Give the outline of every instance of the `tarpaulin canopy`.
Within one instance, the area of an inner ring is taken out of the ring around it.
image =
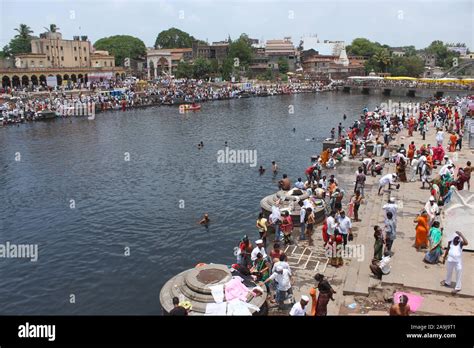
[[[444,227],[443,238],[443,246],[447,246],[448,242],[452,239],[455,232],[460,231],[468,241],[469,245],[463,249],[466,250],[474,250],[474,193],[464,190],[459,191],[454,189],[451,200],[445,207],[444,212],[445,216],[443,222]]]

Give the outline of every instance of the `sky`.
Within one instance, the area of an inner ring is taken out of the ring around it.
[[[245,32],[249,37],[262,40],[277,39],[290,36],[296,46],[302,36],[316,33],[321,40],[342,40],[349,44],[354,38],[362,37],[392,46],[413,45],[417,48],[424,48],[436,39],[446,42],[465,42],[472,52],[474,48],[474,0],[398,0],[233,0],[8,0],[0,0],[0,48],[7,44],[16,33],[13,29],[23,23],[29,25],[36,36],[52,23],[58,26],[65,39],[72,39],[72,35],[87,35],[93,43],[100,38],[119,34],[135,36],[143,40],[147,47],[153,46],[158,33],[171,27],[176,27],[187,32],[197,38],[211,42],[225,40],[229,35],[234,38]]]

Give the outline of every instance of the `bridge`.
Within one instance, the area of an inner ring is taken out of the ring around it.
[[[426,84],[418,85],[414,84],[410,85],[370,84],[365,84],[347,83],[342,86],[338,87],[337,90],[346,93],[366,94],[373,95],[380,95],[400,97],[420,97],[425,98],[436,97],[438,98],[446,96],[467,95],[474,94],[473,86],[467,86],[463,88],[459,86],[442,85],[432,84],[433,85]]]

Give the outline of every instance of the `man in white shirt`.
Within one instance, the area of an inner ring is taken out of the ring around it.
[[[385,251],[384,253],[384,257],[379,261],[374,260],[374,262],[370,265],[370,269],[377,279],[382,279],[382,276],[385,275],[389,274],[391,269],[391,260],[390,251]]]
[[[260,253],[262,254],[263,258],[266,258],[267,256],[264,246],[264,244],[263,240],[260,239],[256,241],[255,240],[256,246],[252,251],[251,254],[251,260],[254,261],[257,259],[257,254]]]
[[[454,238],[449,242],[445,254],[443,258],[443,264],[448,260],[447,268],[447,272],[446,279],[440,283],[444,286],[451,287],[451,282],[452,275],[454,268],[456,271],[456,284],[452,294],[454,294],[460,291],[462,287],[462,252],[463,246],[468,245],[468,242],[461,232],[456,231]]]
[[[440,176],[444,176],[445,174],[449,172],[452,175],[450,176],[454,176],[454,165],[450,163],[441,167],[439,174]]]
[[[387,219],[387,212],[391,212],[395,223],[397,222],[397,213],[398,207],[396,203],[395,202],[395,198],[391,196],[389,202],[384,205],[383,207],[385,218],[385,223]]]
[[[339,231],[343,238],[343,244],[344,248],[346,247],[347,243],[348,235],[352,235],[352,226],[350,218],[346,216],[344,211],[342,210],[337,220],[338,221],[338,225]]]
[[[300,302],[295,303],[292,308],[289,314],[291,316],[306,316],[306,307],[309,302],[309,297],[305,295],[304,294],[301,298]]]
[[[436,133],[436,137],[437,145],[441,145],[442,147],[444,138],[444,133],[441,129]]]
[[[363,166],[364,174],[367,175],[369,170],[371,170],[371,173],[373,177],[373,170],[372,170],[375,164],[375,159],[369,158],[365,158],[362,162]]]
[[[291,275],[289,271],[281,266],[278,266],[273,274],[263,282],[260,283],[260,286],[262,286],[269,281],[274,280],[277,282],[276,301],[280,310],[284,309],[283,308],[284,302],[288,294],[292,292],[291,285]]]
[[[393,173],[391,174],[387,174],[384,176],[379,180],[379,184],[378,195],[381,195],[381,190],[387,185],[389,186],[389,190],[391,189],[391,185],[397,180],[397,174]],[[400,185],[398,183],[397,188],[398,190]]]
[[[297,182],[295,183],[295,187],[302,190],[304,189],[304,183],[303,183],[301,178],[298,178]]]
[[[336,220],[335,217],[335,211],[331,211],[330,216],[328,216],[326,220],[327,222],[327,233],[329,237],[334,236],[335,230],[337,226]]]
[[[429,221],[430,227],[434,221],[436,217],[439,213],[439,208],[435,200],[434,196],[430,196],[429,200],[425,205],[425,209],[427,213],[429,218]]]
[[[300,235],[299,240],[305,240],[305,230],[306,226],[305,222],[306,210],[304,202],[300,201],[299,200],[298,204],[300,207]]]

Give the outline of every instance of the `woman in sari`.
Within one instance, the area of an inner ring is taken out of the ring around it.
[[[455,148],[457,141],[457,137],[455,133],[453,131],[450,136],[449,151],[450,152],[455,152]]]
[[[411,117],[408,122],[408,136],[413,136],[413,132],[415,127],[415,119],[412,117]]]
[[[435,221],[432,226],[429,233],[430,250],[425,254],[424,260],[426,263],[435,264],[439,262],[439,259],[442,254],[441,244],[442,240],[442,231],[439,227],[440,225],[439,221]]]
[[[426,248],[428,245],[428,235],[429,227],[428,216],[427,212],[424,210],[415,218],[414,222],[417,223],[416,230],[415,248],[419,251],[421,247],[422,248]]]
[[[334,301],[333,294],[337,293],[333,289],[329,283],[324,277],[325,276],[319,273],[315,275],[315,279],[317,283],[317,288],[319,291],[319,295],[317,300],[316,311],[316,316],[327,316],[327,306],[330,300]]]
[[[323,150],[320,156],[321,160],[322,167],[323,165],[324,167],[329,159],[330,155],[330,149],[326,149],[324,152]]]
[[[400,157],[400,159],[397,165],[396,170],[400,182],[407,182],[406,171],[406,162],[403,157]]]
[[[413,160],[415,153],[416,147],[413,141],[412,141],[408,148],[407,157],[409,158],[410,162]]]
[[[354,136],[354,140],[352,142],[352,148],[351,152],[352,158],[355,158],[357,154],[357,141]]]

